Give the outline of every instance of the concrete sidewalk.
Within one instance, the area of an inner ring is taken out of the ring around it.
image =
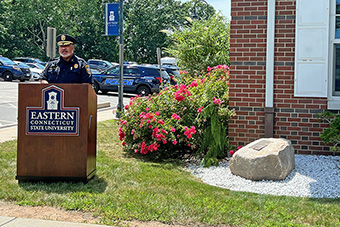
[[[77,223],[58,221],[45,220],[35,219],[22,218],[12,217],[0,216],[0,227],[104,227],[108,225],[87,224],[83,223]],[[15,140],[17,137],[17,126],[7,127],[9,128],[0,129],[0,143],[11,140]],[[98,109],[97,116],[97,122],[113,119],[117,119],[113,113],[113,108],[110,109]]]
[[[106,225],[89,224],[81,223],[77,223],[58,221],[42,220],[36,219],[18,218],[14,217],[10,217],[0,216],[0,227],[109,227]]]

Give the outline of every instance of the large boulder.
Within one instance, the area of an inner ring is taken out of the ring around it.
[[[230,164],[230,169],[233,174],[252,180],[284,180],[295,167],[295,160],[294,149],[290,141],[283,139],[268,138],[264,138],[255,141],[240,149],[235,153],[231,159]]]

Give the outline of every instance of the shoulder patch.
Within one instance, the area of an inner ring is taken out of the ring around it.
[[[86,64],[85,67],[87,73],[90,74],[91,74],[90,68],[88,64]]]

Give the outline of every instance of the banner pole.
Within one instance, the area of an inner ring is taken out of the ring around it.
[[[120,0],[119,3],[119,36],[120,34],[119,43],[120,41],[119,50],[119,55],[120,73],[119,77],[118,94],[118,104],[116,116],[118,118],[120,118],[121,114],[121,111],[122,113],[124,109],[123,98],[123,74],[124,70],[123,68],[124,58],[124,54],[123,35],[123,0]]]

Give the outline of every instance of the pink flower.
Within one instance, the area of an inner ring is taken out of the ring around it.
[[[182,118],[180,116],[174,113],[173,115],[172,113],[172,118],[176,120],[180,120]]]
[[[175,139],[172,143],[174,144],[172,145],[176,145],[177,143],[177,141]]]
[[[242,146],[242,145],[241,145],[237,147],[237,151],[238,150],[243,147]]]
[[[188,139],[192,138],[192,135],[196,134],[195,126],[191,126],[190,130],[186,125],[184,128],[185,130],[184,135],[187,136]]]
[[[216,97],[213,97],[213,103],[218,105],[222,103],[224,102],[219,99],[216,99]]]
[[[213,68],[209,66],[208,65],[207,70],[208,72],[212,70],[213,70]]]
[[[199,107],[198,110],[199,114],[200,112],[201,114],[203,107]]]
[[[188,86],[191,87],[197,87],[198,85],[196,80],[192,81],[192,83]]]
[[[159,120],[158,123],[162,125],[166,124],[165,123],[163,120]]]
[[[148,107],[144,110],[149,111],[150,109]]]
[[[162,143],[165,144],[168,142],[166,140],[162,140]]]
[[[171,132],[175,132],[176,130],[174,127],[170,126],[171,129],[170,130]]]
[[[135,129],[132,129],[131,132],[132,135],[134,135],[135,131]]]
[[[159,112],[157,110],[155,113],[156,116],[159,116]]]
[[[232,155],[236,152],[233,150],[231,150],[229,151],[230,155]]]

